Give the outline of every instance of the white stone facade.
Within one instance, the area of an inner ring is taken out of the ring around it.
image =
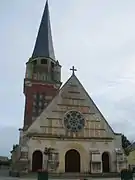
[[[65,84],[61,89],[58,94],[41,114],[33,123],[24,133],[23,140],[24,136],[28,137],[25,143],[19,146],[27,145],[28,149],[29,170],[32,170],[33,157],[33,153],[38,150],[43,154],[45,147],[50,147],[56,149],[58,153],[58,158],[59,164],[56,172],[65,172],[67,167],[65,160],[66,153],[70,150],[76,150],[80,157],[79,164],[80,162],[80,167],[79,172],[100,173],[104,172],[106,167],[106,171],[111,172],[117,172],[126,167],[121,141],[121,134],[115,134],[103,116],[87,93],[79,81],[76,76],[73,75]],[[75,111],[80,112],[83,116],[85,120],[84,127],[80,131],[74,132],[70,131],[65,127],[64,120],[65,113],[69,111]],[[103,162],[103,154],[105,151],[108,155],[109,170]],[[116,153],[116,149],[120,149],[123,160],[118,160],[118,154]],[[42,163],[44,168],[44,154]]]

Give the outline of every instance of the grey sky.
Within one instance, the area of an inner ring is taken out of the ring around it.
[[[112,125],[113,129],[126,135],[132,140],[135,136],[134,130],[135,128],[135,113],[134,111],[135,103],[135,26],[134,22],[135,16],[135,0],[117,0],[70,0],[66,1],[60,0],[50,0],[49,2],[53,37],[55,52],[57,58],[60,62],[62,66],[62,81],[65,82],[70,75],[69,69],[73,64],[78,69],[77,76],[110,124]],[[0,46],[1,64],[0,79],[1,83],[0,94],[0,131],[2,135],[0,138],[0,154],[5,155],[9,154],[12,144],[17,142],[18,138],[18,128],[22,127],[24,106],[23,81],[25,70],[25,63],[31,55],[37,34],[41,17],[45,3],[45,0],[25,0],[21,1],[15,0],[5,0],[0,2],[0,20],[1,24],[0,29]]]

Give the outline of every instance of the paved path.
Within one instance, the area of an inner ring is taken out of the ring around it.
[[[0,180],[37,180],[37,178],[23,178],[9,177],[4,175],[3,177],[0,173]],[[86,178],[89,180],[95,180],[93,179],[98,180],[120,180],[120,178]],[[81,180],[77,178],[75,179],[48,179],[51,180]],[[133,179],[135,180],[135,178]]]
[[[36,178],[34,179],[33,178],[27,179],[26,178],[24,179],[24,178],[15,178],[15,177],[3,177],[1,175],[0,180],[37,180]],[[120,178],[102,178],[102,179],[99,178],[96,178],[96,180],[120,180]],[[79,180],[79,179],[69,179],[69,180]],[[88,178],[88,180],[92,180],[93,178]],[[59,179],[54,179],[54,180],[59,180]],[[49,180],[53,180],[53,179],[49,179]],[[64,178],[63,180],[65,180]],[[67,178],[66,180],[68,180]],[[134,180],[135,180],[135,177]],[[95,179],[95,178],[94,178]],[[61,179],[62,180],[62,179]]]
[[[8,177],[0,177],[0,180],[38,180],[33,178],[28,179],[24,178],[26,179],[22,178]],[[98,180],[120,180],[120,178],[103,178],[99,179],[101,178],[97,178],[95,179]],[[92,180],[96,178],[87,178],[89,179],[87,180]],[[48,179],[51,180],[58,180],[60,179]],[[78,179],[68,179],[71,180],[80,180]],[[66,179],[62,179],[60,180],[65,180]],[[135,180],[135,178],[133,179]],[[66,180],[68,180],[67,178]]]
[[[0,180],[37,180],[37,178],[33,177],[35,178],[23,178],[9,177],[8,174],[8,170],[4,169],[6,170],[1,170],[0,168]],[[120,180],[120,178],[85,178],[89,180],[95,180],[93,179],[98,180]],[[48,179],[51,180],[81,180],[77,178],[75,179],[66,179],[68,178],[64,179],[60,178],[61,179],[56,178],[58,179]],[[135,180],[135,176],[133,179]]]

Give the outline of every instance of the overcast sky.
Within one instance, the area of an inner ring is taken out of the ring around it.
[[[76,74],[107,120],[116,132],[122,132],[132,140],[135,139],[135,53],[135,0],[71,0],[50,0],[49,4],[55,53],[62,66],[62,81],[64,82],[71,76],[70,68],[73,64],[78,70]],[[25,64],[31,56],[33,49],[45,3],[45,0],[11,0],[0,1],[0,59],[1,57],[0,80],[1,84],[0,91],[0,155],[8,155],[12,145],[18,142],[18,128],[22,127],[24,110],[23,80],[25,71]]]

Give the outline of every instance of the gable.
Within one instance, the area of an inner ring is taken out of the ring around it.
[[[82,85],[79,81],[76,76],[72,75],[69,79],[64,85],[61,89],[58,94],[47,107],[41,114],[33,123],[29,128],[28,131],[30,133],[34,133],[38,134],[55,136],[56,135],[60,136],[73,137],[98,138],[114,138],[115,135],[112,129],[107,122],[86,91]],[[85,124],[84,128],[80,131],[75,133],[70,131],[66,128],[65,127],[63,119],[64,119],[65,113],[66,113],[71,110],[80,112],[83,116],[85,120]]]

